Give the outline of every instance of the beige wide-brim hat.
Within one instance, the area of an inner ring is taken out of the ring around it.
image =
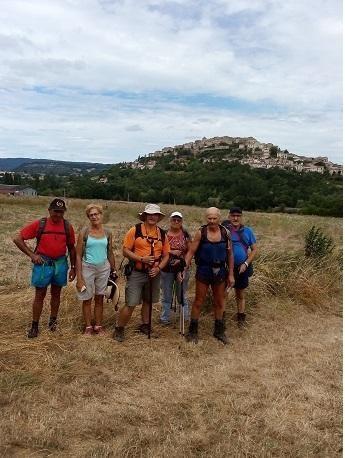
[[[165,216],[165,214],[161,212],[160,208],[158,205],[154,204],[147,204],[145,207],[144,211],[140,213],[138,213],[138,216],[141,221],[145,221],[145,214],[159,214],[160,216],[158,221],[161,221]]]

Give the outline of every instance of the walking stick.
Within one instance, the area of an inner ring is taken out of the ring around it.
[[[185,325],[184,306],[184,297],[183,284],[183,280],[182,278],[181,287],[181,297],[180,316],[180,333],[183,337],[185,334]]]
[[[152,314],[152,279],[150,276],[149,281],[149,312],[148,335],[148,339],[152,338],[151,337],[151,332]]]

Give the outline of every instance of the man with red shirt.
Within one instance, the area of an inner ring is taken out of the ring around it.
[[[68,265],[66,253],[67,248],[69,252],[71,267],[69,274],[69,280],[72,281],[75,277],[75,266],[76,254],[74,245],[75,243],[75,236],[73,228],[64,218],[64,214],[66,210],[65,202],[61,199],[56,198],[51,202],[48,209],[49,213],[49,217],[35,221],[21,229],[19,233],[13,240],[17,247],[24,253],[31,258],[33,265],[31,284],[35,287],[35,295],[33,303],[33,319],[31,328],[28,332],[28,338],[34,338],[38,336],[38,326],[48,286],[51,285],[51,313],[49,321],[49,329],[55,332],[57,324],[57,316],[60,304],[60,300],[61,288],[67,284],[67,279]],[[34,251],[24,242],[33,238],[37,238],[37,245]]]

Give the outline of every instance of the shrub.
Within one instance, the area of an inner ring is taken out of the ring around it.
[[[322,233],[321,229],[314,226],[307,232],[305,238],[305,256],[310,257],[320,258],[325,256],[329,254],[334,250],[335,246],[332,238]]]

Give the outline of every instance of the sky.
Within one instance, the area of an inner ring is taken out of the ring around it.
[[[32,0],[1,0],[0,16],[0,157],[25,157],[110,163],[135,160],[140,155],[205,137],[222,136],[254,137],[261,142],[270,142],[293,153],[309,156],[328,156],[331,161],[342,164],[342,2],[338,0]]]

